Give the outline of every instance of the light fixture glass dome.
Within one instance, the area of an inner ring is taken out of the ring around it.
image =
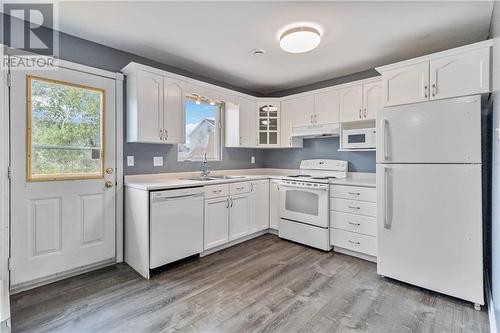
[[[317,47],[321,41],[321,37],[319,32],[316,28],[302,26],[286,30],[280,37],[280,47],[285,51],[291,53],[302,53],[310,51]]]

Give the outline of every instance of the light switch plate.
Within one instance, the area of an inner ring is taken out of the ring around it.
[[[251,164],[255,164],[255,156],[251,156]]]
[[[127,166],[134,166],[134,156],[127,156]]]
[[[163,166],[163,157],[161,156],[157,156],[153,157],[153,166]]]

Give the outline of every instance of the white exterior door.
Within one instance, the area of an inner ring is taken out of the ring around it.
[[[363,119],[376,119],[376,112],[383,107],[382,104],[382,80],[379,81],[371,82],[363,85],[363,102],[364,106],[363,113]]]
[[[439,164],[397,164],[385,165],[379,164],[376,171],[377,177],[377,209],[378,240],[377,273],[382,275],[476,303],[483,304],[482,218],[481,165]]]
[[[486,93],[490,91],[490,55],[490,48],[485,48],[473,51],[445,57],[430,61],[430,99],[442,99],[456,96]]]
[[[250,197],[248,193],[243,194],[235,195],[230,197],[230,203],[229,214],[230,218],[229,229],[229,240],[231,241],[237,239],[246,235],[249,233],[250,217]]]
[[[383,101],[385,106],[389,106],[427,101],[429,98],[429,61],[415,64],[389,70],[383,73],[383,89],[384,97]]]
[[[340,96],[339,90],[331,90],[314,95],[315,100],[314,103],[315,113],[314,117],[315,123],[320,124],[324,124],[335,123],[339,122]]]
[[[340,90],[340,107],[341,121],[347,122],[361,120],[362,118],[363,98],[363,94],[362,85],[357,85],[350,87],[344,88]]]
[[[11,101],[12,192],[11,237],[12,241],[11,252],[12,261],[11,282],[13,288],[24,286],[75,270],[114,261],[115,257],[115,110],[115,80],[64,68],[51,71],[26,71],[16,70],[12,72]]]
[[[229,234],[229,200],[227,196],[205,200],[205,209],[204,232],[204,250],[206,250],[227,243]]]
[[[269,228],[269,180],[263,180],[261,181],[256,181],[251,183],[252,188],[251,195],[251,207],[250,212],[251,216],[250,223],[250,233],[251,233],[267,229]]]
[[[170,79],[165,77],[163,80],[163,92],[164,101],[163,105],[164,133],[165,143],[185,143],[185,126],[183,126],[185,114],[184,107],[184,90],[179,81]]]

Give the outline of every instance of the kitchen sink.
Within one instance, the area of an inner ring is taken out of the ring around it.
[[[208,177],[201,176],[197,177],[187,178],[182,178],[182,180],[186,180],[203,181],[207,181],[219,179],[220,178]]]

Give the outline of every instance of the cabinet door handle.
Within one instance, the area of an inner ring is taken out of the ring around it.
[[[251,192],[255,191],[254,190],[254,183],[251,183]]]
[[[290,136],[289,141],[289,146],[292,146],[292,139]]]
[[[350,222],[347,222],[351,225],[358,226],[360,226],[360,223],[356,223],[348,221]]]
[[[220,190],[214,190],[213,193],[217,193],[215,194],[220,193],[222,192],[222,189],[218,189]]]
[[[319,115],[315,114],[314,117],[314,123],[317,123],[317,116]]]
[[[359,109],[359,118],[362,118],[362,109]]]
[[[313,123],[313,116],[311,113],[310,118],[310,123]]]
[[[432,85],[432,95],[433,97],[436,96],[437,91],[436,89],[436,85],[434,82]]]
[[[233,207],[233,200],[234,199],[230,198],[230,207]]]
[[[168,131],[166,130],[163,132],[165,133],[164,140],[166,141],[168,138]]]
[[[349,240],[349,243],[353,244],[360,245],[360,242]]]
[[[361,208],[358,206],[348,206],[348,208],[353,209],[359,210]]]
[[[367,108],[365,108],[364,111],[364,118],[367,118]]]
[[[427,92],[428,88],[426,84],[424,87],[424,96],[427,100],[428,96],[428,93]]]
[[[229,198],[227,198],[226,201],[226,208],[229,208]]]
[[[236,190],[240,190],[239,191],[244,189],[244,186],[240,186],[242,187],[237,187]]]
[[[163,129],[161,129],[160,128],[159,133],[160,140],[163,140]]]

